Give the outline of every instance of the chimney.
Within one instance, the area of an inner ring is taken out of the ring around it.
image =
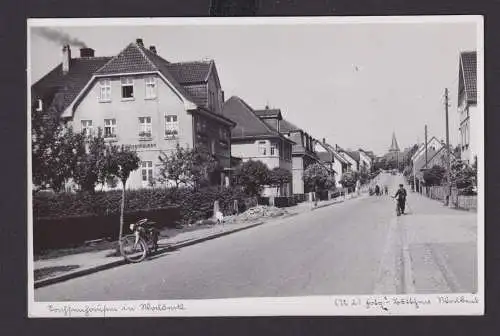
[[[149,50],[155,54],[157,54],[157,51],[155,46],[153,45],[152,44],[149,48]]]
[[[94,49],[90,48],[81,48],[80,51],[80,57],[94,57],[95,53]]]
[[[324,138],[322,140],[324,145],[325,143],[326,145],[326,139]]]
[[[71,50],[69,45],[64,45],[62,51],[62,68],[63,74],[67,74],[69,71],[71,56]]]
[[[137,38],[136,40],[136,44],[141,45],[139,46],[144,47],[143,39],[141,38]]]

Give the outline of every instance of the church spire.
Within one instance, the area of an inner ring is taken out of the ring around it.
[[[395,132],[393,132],[392,139],[391,148],[390,146],[389,152],[399,152],[400,150],[396,139]]]

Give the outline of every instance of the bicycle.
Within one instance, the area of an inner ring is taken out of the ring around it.
[[[132,233],[121,238],[120,245],[120,253],[128,262],[137,263],[143,261],[148,255],[157,251],[158,247],[159,231],[153,226],[157,223],[148,220],[147,218],[143,218],[132,224],[129,227]]]

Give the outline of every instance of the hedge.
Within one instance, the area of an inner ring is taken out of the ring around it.
[[[43,250],[59,248],[66,248],[80,245],[87,241],[99,239],[117,240],[118,236],[120,219],[119,213],[110,215],[86,215],[62,217],[42,218],[34,218],[33,233],[34,252],[39,252]],[[169,227],[175,227],[180,218],[180,212],[178,207],[173,206],[162,208],[128,212],[124,216],[124,234],[130,233],[129,224],[134,222],[141,218],[147,218],[155,222],[158,228]]]

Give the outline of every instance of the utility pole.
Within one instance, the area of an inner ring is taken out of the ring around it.
[[[449,122],[448,111],[449,105],[448,88],[445,88],[445,104],[446,126],[446,135],[447,157],[447,184],[448,184],[446,201],[445,203],[448,207],[449,203],[449,199],[451,196],[451,155],[450,151],[449,134]]]
[[[427,155],[428,153],[427,148],[428,144],[427,135],[427,125],[425,125],[425,165],[425,169],[427,169],[428,156]]]

